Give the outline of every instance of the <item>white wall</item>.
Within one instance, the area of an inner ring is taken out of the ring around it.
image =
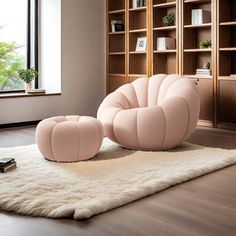
[[[39,64],[40,74],[39,87],[46,89],[47,92],[61,92],[61,1],[59,0],[39,0],[40,6],[40,11],[41,19],[39,25]]]
[[[96,111],[105,94],[105,0],[61,0],[61,12],[62,18],[61,25],[62,39],[61,37],[62,75],[62,96],[44,97],[18,98],[0,98],[0,124],[26,121],[37,120],[56,115],[72,114],[89,115],[96,115]]]

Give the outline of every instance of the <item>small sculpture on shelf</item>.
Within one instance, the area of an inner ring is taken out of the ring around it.
[[[162,20],[164,26],[171,26],[175,25],[176,16],[174,12],[173,12],[171,13],[170,13],[163,17]]]

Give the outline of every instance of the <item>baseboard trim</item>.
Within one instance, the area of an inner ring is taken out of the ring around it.
[[[20,122],[14,123],[0,124],[0,129],[13,128],[28,126],[30,126],[37,125],[40,121],[41,120],[38,120],[34,121],[30,121]]]
[[[211,128],[215,127],[214,126],[213,122],[212,121],[204,120],[198,120],[198,121],[197,125],[200,126]]]
[[[230,130],[235,131],[236,131],[236,124],[228,123],[220,122],[217,124],[217,128]]]

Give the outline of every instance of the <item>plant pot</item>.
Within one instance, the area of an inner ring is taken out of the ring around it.
[[[25,83],[25,93],[28,93],[29,89],[32,89],[32,82],[28,82],[30,83]]]

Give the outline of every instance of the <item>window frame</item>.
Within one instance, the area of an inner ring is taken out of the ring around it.
[[[39,0],[27,0],[27,28],[26,43],[27,41],[26,50],[26,68],[29,69],[33,66],[37,72],[38,71],[39,65],[38,53],[39,51]],[[26,91],[22,89],[20,90],[0,90],[0,94],[11,93],[21,93]],[[38,75],[34,80],[34,88],[38,88],[39,83],[38,79]],[[32,65],[32,50],[33,48],[34,65]],[[32,10],[32,2],[34,7]],[[34,20],[32,23],[32,15]],[[33,39],[32,36],[32,31],[33,33]]]

